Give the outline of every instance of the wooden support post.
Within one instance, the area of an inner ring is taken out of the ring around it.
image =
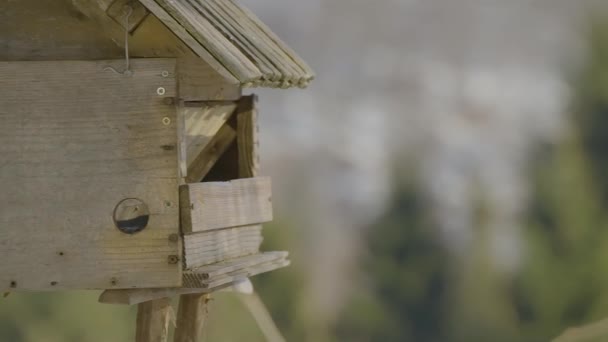
[[[136,342],[166,342],[168,335],[170,319],[172,315],[172,310],[171,303],[169,298],[164,298],[156,300],[142,303],[138,305],[137,323],[136,338]]]
[[[174,342],[199,342],[203,341],[204,328],[208,317],[209,305],[211,298],[209,294],[190,294],[180,296],[180,300],[177,320],[178,324],[175,331]]]

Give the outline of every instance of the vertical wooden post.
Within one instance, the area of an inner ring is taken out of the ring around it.
[[[175,331],[174,342],[199,342],[203,341],[204,330],[207,320],[209,312],[209,303],[212,297],[208,294],[191,294],[180,296],[179,310],[178,311],[177,320],[178,324]]]
[[[169,298],[165,298],[138,304],[137,324],[136,337],[136,342],[166,342],[168,337],[169,323],[172,312],[171,302]]]

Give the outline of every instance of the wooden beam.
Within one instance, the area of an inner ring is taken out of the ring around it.
[[[180,187],[180,203],[182,223],[182,231],[186,233],[201,232],[215,229],[257,224],[272,221],[272,209],[271,186],[270,178],[266,177],[242,179],[225,182],[217,182],[201,183],[184,185]]]
[[[107,290],[103,292],[98,299],[100,303],[122,305],[136,305],[142,303],[164,298],[170,298],[181,295],[190,294],[195,294],[208,293],[229,287],[231,284],[213,289],[204,289],[198,288],[194,289],[184,288],[169,288],[147,289],[133,289],[111,290]]]
[[[208,141],[208,142],[202,150],[198,154],[189,165],[186,180],[187,183],[193,183],[200,182],[209,172],[217,162],[222,155],[227,151],[236,138],[236,133],[233,128],[226,124]]]
[[[179,309],[177,319],[178,324],[175,331],[174,342],[192,342],[203,341],[203,334],[205,326],[206,326],[209,313],[209,307],[211,300],[211,296],[208,294],[189,294],[180,296]]]
[[[237,136],[239,159],[239,178],[252,178],[258,175],[260,166],[259,147],[257,116],[258,118],[257,103],[257,96],[253,95],[241,98],[237,108]]]
[[[206,62],[197,57],[186,57],[178,59],[179,89],[179,96],[182,101],[237,101],[241,96],[240,82],[233,78],[227,79],[221,75]]]
[[[205,266],[191,270],[184,271],[184,286],[190,288],[213,288],[238,281],[255,275],[272,271],[289,265],[287,258],[288,252],[267,252],[250,256],[228,260],[224,262],[212,265]]]
[[[172,315],[172,309],[170,299],[164,298],[139,304],[136,325],[136,342],[166,342],[168,337],[170,319]]]
[[[184,236],[184,245],[185,267],[189,269],[211,264],[218,262],[257,253],[263,240],[261,233],[262,229],[261,225],[256,225],[252,226],[247,226],[190,234]]]

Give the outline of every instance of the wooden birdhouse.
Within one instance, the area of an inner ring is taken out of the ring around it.
[[[260,252],[263,223],[272,220],[271,180],[258,174],[259,163],[256,97],[241,95],[243,88],[260,87],[283,88],[306,87],[313,78],[312,70],[253,14],[232,0],[22,0],[0,2],[0,189],[0,288],[9,291],[43,291],[89,289],[112,290],[103,294],[102,301],[137,303],[174,294],[210,292],[246,278],[283,267],[289,264],[286,252]]]

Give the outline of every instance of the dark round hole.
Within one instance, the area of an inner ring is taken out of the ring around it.
[[[134,234],[143,230],[148,225],[150,213],[147,205],[141,200],[133,198],[129,198],[121,201],[114,210],[113,218],[116,227],[122,232],[128,234]]]

